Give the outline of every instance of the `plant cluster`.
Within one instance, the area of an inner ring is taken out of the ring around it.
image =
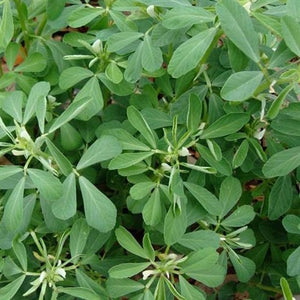
[[[300,177],[300,64],[300,0],[107,0],[92,1],[68,0],[0,0],[0,154],[0,299],[78,299],[187,300],[244,298],[266,300],[282,295],[289,300],[300,291],[300,203],[299,199]]]

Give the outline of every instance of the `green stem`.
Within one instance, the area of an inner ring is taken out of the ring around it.
[[[29,44],[28,33],[26,25],[26,21],[24,17],[24,15],[22,11],[22,1],[20,0],[14,0],[15,5],[18,13],[20,23],[22,30],[24,36],[25,48],[28,53],[29,49]]]
[[[36,33],[37,36],[40,36],[47,22],[47,14],[45,13],[42,18],[42,19],[37,28]]]
[[[263,290],[272,292],[276,293],[280,293],[281,295],[282,291],[279,289],[277,289],[273,287],[262,285],[264,284],[257,283],[259,284],[256,284],[257,287]]]

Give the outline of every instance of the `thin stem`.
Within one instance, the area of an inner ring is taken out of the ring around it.
[[[263,290],[272,292],[276,293],[280,293],[281,295],[282,291],[281,290],[273,287],[262,285],[264,284],[257,283],[259,284],[256,284],[257,287]]]
[[[22,1],[20,0],[14,0],[15,4],[18,14],[20,23],[24,37],[25,46],[27,53],[29,49],[29,44],[28,33],[26,25],[26,23],[23,12],[22,11]]]
[[[45,13],[42,18],[41,23],[40,21],[38,28],[37,26],[36,35],[39,36],[40,36],[47,22],[47,17],[46,13]]]

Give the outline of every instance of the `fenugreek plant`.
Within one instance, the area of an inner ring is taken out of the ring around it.
[[[300,165],[300,64],[300,0],[103,0],[96,1],[64,0],[1,0],[0,5],[0,190],[0,300],[18,299],[128,299],[139,300],[250,299],[276,299],[281,296],[288,300],[300,293],[300,203],[299,199]]]

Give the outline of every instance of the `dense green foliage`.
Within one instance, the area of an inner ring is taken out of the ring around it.
[[[251,299],[272,299],[281,294],[289,300],[300,291],[300,210],[299,199],[300,165],[300,93],[300,0],[122,0],[86,1],[74,0],[1,0],[0,53],[2,58],[0,85],[0,149],[2,165],[0,169],[0,300],[19,299],[125,299],[141,300],[186,299],[232,299],[240,293]]]

